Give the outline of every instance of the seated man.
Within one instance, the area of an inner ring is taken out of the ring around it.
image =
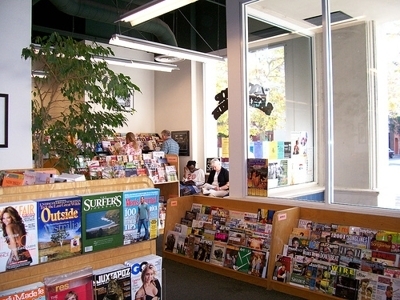
[[[213,158],[210,163],[212,170],[209,175],[207,183],[202,186],[203,194],[218,197],[223,197],[229,195],[229,171],[221,166],[221,161],[217,158]]]
[[[184,174],[183,179],[180,184],[180,196],[195,194],[199,193],[201,190],[200,186],[202,186],[205,182],[205,173],[203,169],[197,168],[196,167],[196,161],[188,161],[186,166],[184,169]]]

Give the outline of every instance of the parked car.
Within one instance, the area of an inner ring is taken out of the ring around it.
[[[393,158],[394,156],[394,151],[389,148],[389,158]]]

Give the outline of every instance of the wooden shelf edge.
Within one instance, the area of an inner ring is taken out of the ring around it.
[[[341,299],[339,298],[331,295],[327,295],[321,292],[317,292],[304,288],[292,285],[288,283],[283,283],[272,280],[270,280],[270,288],[273,290],[287,294],[303,298],[310,300],[333,299]]]
[[[180,263],[183,263],[190,266],[221,275],[255,285],[267,288],[268,283],[267,279],[257,277],[236,271],[220,266],[209,263],[199,261],[180,255],[164,251],[163,250],[163,257]]]

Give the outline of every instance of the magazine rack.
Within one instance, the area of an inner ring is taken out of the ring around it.
[[[191,210],[192,203],[198,203],[210,206],[217,206],[225,209],[246,212],[257,212],[258,208],[274,210],[276,211],[289,208],[288,206],[268,204],[264,202],[257,203],[229,198],[210,197],[199,195],[193,195],[177,198],[169,199],[167,205],[167,212],[164,233],[168,233],[167,232],[174,229],[176,223],[180,223],[186,212]],[[199,261],[177,254],[166,251],[163,248],[163,257],[183,263],[212,272],[253,284],[265,287],[268,285],[268,279],[257,277],[212,264]],[[164,246],[166,243],[167,234],[164,234]]]
[[[88,266],[97,269],[123,262],[130,259],[150,254],[156,254],[156,240],[150,240],[119,247],[116,249],[111,249],[64,259],[0,273],[0,290],[6,290],[17,287],[36,282],[42,282],[44,277],[66,273],[78,270]],[[79,182],[73,182],[39,185],[0,188],[0,203],[13,202],[21,200],[31,200],[43,198],[62,196],[69,196],[79,194],[116,191],[122,191],[147,188],[153,188],[154,186],[151,180],[146,176],[140,177],[107,179]]]
[[[199,195],[193,195],[168,200],[167,206],[168,214],[166,215],[165,232],[167,232],[174,229],[176,223],[180,223],[182,217],[184,217],[186,211],[190,211],[193,203],[198,203],[204,205],[221,207],[225,209],[248,212],[257,212],[258,208],[265,209],[275,210],[272,226],[272,238],[269,256],[267,278],[261,278],[235,271],[231,269],[200,261],[163,250],[163,257],[198,268],[233,278],[239,280],[271,289],[284,293],[308,299],[340,299],[337,297],[328,295],[286,283],[276,281],[272,279],[276,255],[281,254],[283,249],[283,245],[287,243],[293,228],[297,227],[298,219],[304,219],[311,220],[315,222],[339,224],[351,226],[355,226],[400,232],[399,222],[399,218],[341,211],[337,211],[325,209],[315,209],[303,207],[293,207],[268,203],[268,199],[258,202],[240,199],[208,197]],[[166,244],[167,235],[164,235],[164,244]]]

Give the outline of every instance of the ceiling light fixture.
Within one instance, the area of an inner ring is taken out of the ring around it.
[[[116,21],[118,22],[121,21],[130,22],[132,27],[134,26],[169,12],[177,9],[191,3],[192,3],[198,0],[153,0],[130,11],[122,15],[120,20]]]
[[[161,54],[200,62],[224,61],[225,59],[219,56],[195,51],[172,46],[149,41],[116,34],[111,37],[109,44],[116,45],[138,50],[149,52],[157,54]]]
[[[174,70],[179,70],[179,68],[175,65],[148,61],[138,60],[133,60],[111,57],[94,57],[93,59],[96,61],[104,61],[111,65],[117,65],[127,67],[143,69],[156,71],[171,72]]]

